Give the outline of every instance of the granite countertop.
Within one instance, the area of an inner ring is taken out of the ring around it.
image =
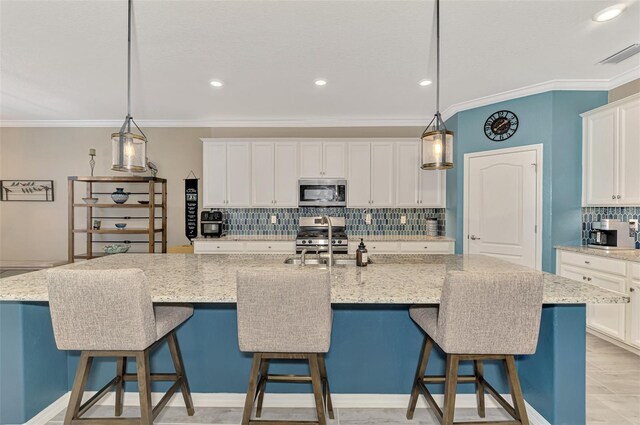
[[[371,255],[372,264],[364,268],[353,266],[334,266],[331,274],[333,303],[360,304],[438,304],[445,275],[448,270],[505,272],[524,271],[531,269],[482,255],[383,255]],[[282,263],[288,257],[270,254],[262,255],[139,254],[135,255],[119,254],[62,266],[68,269],[91,270],[109,270],[127,268],[141,268],[148,277],[153,302],[232,303],[236,302],[236,274],[238,270],[259,268],[271,273],[281,273],[301,267]],[[602,289],[596,286],[545,273],[545,285],[544,300],[545,304],[579,304],[624,303],[629,302],[629,298],[623,294]],[[0,301],[48,301],[45,270],[0,279]],[[323,273],[317,266],[305,266],[310,273]]]
[[[559,250],[568,251],[591,255],[604,257],[606,258],[622,260],[640,263],[640,249],[618,250],[608,250],[588,247],[586,246],[555,246],[555,248]]]
[[[350,241],[364,239],[364,241],[388,241],[392,242],[403,241],[445,241],[454,242],[455,239],[443,236],[415,235],[353,235],[349,234],[348,236]]]

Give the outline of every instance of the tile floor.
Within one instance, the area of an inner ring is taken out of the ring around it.
[[[587,335],[587,425],[640,425],[640,357],[591,335]],[[405,409],[375,409],[336,409],[336,419],[327,423],[331,425],[398,425],[402,424],[433,425],[438,423],[434,416],[426,409],[418,409],[412,421],[405,420]],[[165,425],[190,424],[227,425],[240,423],[242,415],[242,408],[197,408],[194,417],[188,417],[184,408],[170,407],[163,410],[153,423]],[[264,408],[263,419],[290,419],[311,420],[315,419],[315,412],[311,409],[298,409]],[[456,421],[480,420],[475,409],[456,409]],[[89,416],[112,416],[113,406],[100,406],[92,409]],[[500,409],[487,409],[487,419],[500,420],[509,419],[508,415]],[[126,407],[123,416],[138,417],[138,409],[134,407]],[[60,425],[64,416],[63,410],[48,425]]]

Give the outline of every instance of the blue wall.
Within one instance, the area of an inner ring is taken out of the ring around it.
[[[446,125],[455,131],[455,167],[447,172],[447,234],[456,238],[456,253],[462,253],[465,235],[463,233],[464,155],[468,153],[536,144],[543,144],[543,233],[542,266],[544,271],[555,272],[555,251],[552,246],[559,244],[576,244],[581,238],[581,150],[582,141],[580,113],[593,109],[607,103],[607,91],[558,91],[544,93],[506,101],[461,112],[448,120]],[[492,142],[484,135],[483,127],[486,120],[492,113],[504,109],[514,112],[519,117],[519,128],[512,138],[500,143]]]

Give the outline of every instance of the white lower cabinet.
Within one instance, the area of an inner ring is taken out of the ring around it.
[[[270,253],[285,254],[295,254],[295,241],[271,241],[267,240],[253,241],[234,241],[209,239],[211,240],[194,240],[194,254],[222,254],[245,253],[258,253],[266,254]]]
[[[631,304],[603,304],[587,305],[587,327],[615,340],[636,348],[640,348],[640,264],[578,253],[558,250],[557,261],[557,274],[570,279],[595,285],[604,289],[615,291],[629,295],[631,299]]]
[[[454,254],[454,241],[368,241],[364,239],[365,245],[369,254]],[[349,242],[349,248],[348,252],[354,255],[360,242],[359,240],[354,240]]]

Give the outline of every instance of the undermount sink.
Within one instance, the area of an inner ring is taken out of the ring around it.
[[[356,258],[334,258],[334,265],[337,266],[343,265],[354,266],[356,265]],[[305,262],[306,265],[325,265],[329,262],[327,258],[319,258],[316,257],[312,258],[307,258]],[[291,257],[287,258],[284,262],[285,264],[298,265],[302,265],[301,259],[298,255],[297,257]]]

